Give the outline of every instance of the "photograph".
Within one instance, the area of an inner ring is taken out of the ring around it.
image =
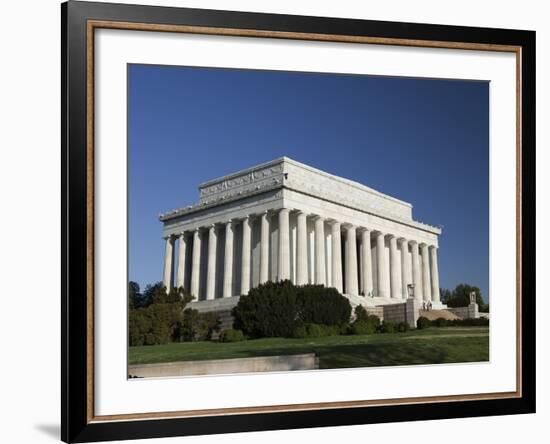
[[[535,186],[535,31],[455,17],[451,21],[338,15],[315,9],[288,13],[70,1],[61,7],[61,146],[61,252],[61,438],[68,443],[347,426],[531,413],[536,411]]]
[[[164,378],[263,372],[318,371],[333,369],[491,362],[490,335],[489,215],[490,171],[489,158],[490,82],[476,79],[454,79],[127,63],[127,228],[128,288],[127,323],[129,379]]]

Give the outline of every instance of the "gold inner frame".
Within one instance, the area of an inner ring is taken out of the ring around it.
[[[521,185],[522,173],[521,157],[522,151],[522,113],[521,100],[522,80],[521,76],[522,60],[522,46],[474,43],[420,40],[291,32],[222,28],[93,20],[87,20],[87,174],[87,306],[87,423],[97,422],[228,415],[347,408],[412,404],[517,398],[522,397],[522,346],[522,320],[521,265],[522,243]],[[442,396],[413,397],[375,400],[351,401],[228,408],[123,414],[95,416],[94,411],[94,31],[98,28],[141,31],[189,33],[194,34],[301,40],[433,48],[455,49],[514,53],[516,57],[516,391]]]

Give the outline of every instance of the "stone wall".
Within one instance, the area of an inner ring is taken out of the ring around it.
[[[461,307],[447,308],[448,311],[450,311],[462,319],[471,319],[471,318],[475,319],[479,318],[479,309],[477,303],[473,303],[466,307]]]
[[[384,321],[397,323],[402,322],[406,322],[406,303],[401,303],[403,304],[399,304],[387,305],[383,306],[384,316]]]
[[[378,317],[381,321],[384,319],[384,311],[382,306],[376,306],[374,307],[365,307],[366,311],[367,311],[368,315],[374,315]]]
[[[404,303],[372,307],[366,307],[366,310],[369,315],[374,315],[380,318],[381,321],[393,322],[397,323],[401,322],[405,322],[412,328],[416,328],[416,322],[419,316],[419,303],[414,299],[410,298]]]
[[[318,360],[313,352],[312,354],[271,356],[196,361],[187,361],[167,363],[150,364],[130,365],[128,368],[128,374],[130,378],[146,378],[186,376],[199,375],[222,374],[278,371],[311,370],[318,368]]]

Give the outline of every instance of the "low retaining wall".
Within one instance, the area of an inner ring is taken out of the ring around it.
[[[128,366],[128,371],[129,377],[147,378],[219,374],[263,372],[303,370],[310,370],[318,368],[318,361],[313,353],[309,354],[258,357],[195,361],[184,361],[167,363],[132,365]]]
[[[406,302],[388,305],[384,305],[372,307],[365,307],[368,314],[377,316],[382,321],[392,322],[396,323],[403,322],[408,323],[410,327],[415,328],[416,326],[416,322],[419,316],[419,303],[410,297]]]
[[[461,319],[469,319],[473,318],[475,319],[479,318],[479,309],[477,303],[473,303],[466,307],[462,307],[446,308],[453,313]]]

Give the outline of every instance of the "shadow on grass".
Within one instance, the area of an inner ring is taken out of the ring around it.
[[[320,369],[337,368],[387,366],[425,364],[433,364],[463,362],[474,362],[487,361],[489,357],[489,347],[487,338],[472,338],[466,342],[458,340],[432,340],[428,343],[420,343],[416,341],[406,341],[391,343],[385,342],[345,345],[341,344],[300,347],[290,350],[286,348],[275,348],[268,350],[251,350],[244,354],[249,357],[272,355],[314,353],[319,357]]]
[[[132,361],[136,363],[165,362],[217,359],[223,359],[313,353],[319,357],[319,364],[321,369],[334,368],[365,367],[466,362],[480,362],[489,360],[489,348],[488,335],[465,337],[460,335],[441,337],[428,335],[420,340],[419,335],[404,334],[332,337],[304,339],[269,338],[235,343],[201,343],[187,344],[183,347],[176,344],[170,345],[161,349],[149,348],[142,353],[134,355]]]

